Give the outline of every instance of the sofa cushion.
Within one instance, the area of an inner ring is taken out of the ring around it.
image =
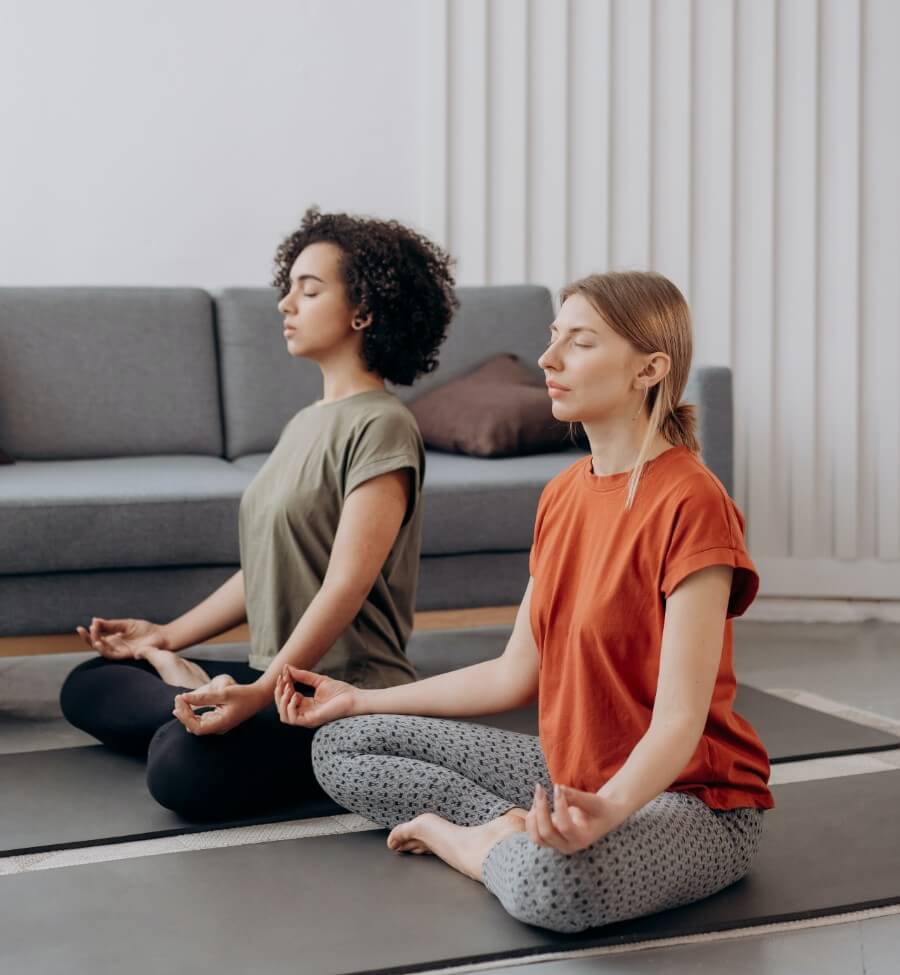
[[[468,552],[528,550],[531,546],[537,505],[543,487],[556,475],[583,456],[583,451],[573,450],[523,457],[481,458],[427,451],[424,491],[423,555],[455,554]]]
[[[196,456],[150,456],[142,457],[43,462],[21,461],[4,471],[0,481],[0,574],[31,573],[170,565],[238,564],[238,509],[242,493],[252,476],[219,458]]]
[[[408,405],[417,421],[426,446],[443,451],[483,457],[517,456],[561,450],[573,445],[568,435],[569,426],[555,419],[545,385],[513,355],[503,354],[489,359],[471,372],[411,400]]]
[[[285,425],[300,409],[318,399],[322,393],[321,373],[318,366],[309,360],[292,356],[287,349],[282,330],[283,317],[277,309],[278,293],[275,288],[228,288],[215,298],[225,440],[225,456],[231,459],[257,452],[267,452],[272,449]]]
[[[211,298],[204,290],[186,288],[36,287],[28,288],[0,288],[0,442],[19,462],[161,454],[191,454],[222,455],[222,441],[218,380]]]

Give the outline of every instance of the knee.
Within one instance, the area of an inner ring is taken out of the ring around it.
[[[92,698],[92,673],[108,662],[98,657],[83,662],[75,667],[67,676],[60,691],[59,702],[62,713],[68,722],[83,730],[89,730]]]
[[[314,775],[320,786],[334,798],[333,790],[338,784],[340,763],[350,755],[357,753],[358,749],[357,743],[361,740],[356,730],[356,724],[365,719],[361,717],[352,717],[331,722],[317,729],[313,738],[311,748],[311,758]]]
[[[204,764],[195,755],[197,743],[178,720],[173,720],[161,726],[151,740],[148,753],[146,783],[151,796],[161,805],[186,818],[202,819],[208,816],[211,796],[200,772]]]
[[[323,726],[316,731],[311,748],[311,754],[313,773],[320,787],[335,801],[346,808],[355,810],[365,805],[364,799],[369,791],[367,780],[372,770],[374,760],[377,766],[380,757],[397,753],[391,738],[392,721],[397,716],[365,715],[341,719]]]
[[[514,918],[524,923],[558,933],[569,934],[581,932],[592,926],[591,922],[584,921],[579,912],[568,896],[552,888],[545,890],[525,880],[514,879],[501,899],[504,909]]]
[[[326,778],[333,774],[336,764],[358,755],[382,751],[379,747],[381,715],[365,715],[340,719],[324,725],[317,730],[312,741],[312,762],[316,777],[322,785],[320,774]]]
[[[507,913],[521,922],[558,933],[570,934],[580,932],[607,921],[597,915],[594,892],[578,875],[575,860],[548,848],[536,846],[527,836],[519,835],[498,844],[489,852],[484,871],[485,884],[497,896]]]

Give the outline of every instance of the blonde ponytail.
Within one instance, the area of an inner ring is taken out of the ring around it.
[[[697,424],[696,415],[696,408],[693,404],[681,403],[662,420],[661,432],[665,439],[676,446],[684,446],[696,453],[700,454],[700,446],[696,433]]]

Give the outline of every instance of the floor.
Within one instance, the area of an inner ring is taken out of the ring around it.
[[[900,625],[884,623],[800,624],[737,621],[735,625],[736,669],[740,681],[846,717],[900,732]],[[512,975],[585,975],[589,972],[675,975],[728,969],[735,975],[763,972],[772,975],[851,973],[885,975],[900,972],[900,917],[900,913],[850,919],[817,927],[757,932],[725,940],[711,940],[575,959],[539,961],[491,969]],[[90,653],[0,658],[0,752],[15,752],[89,744],[93,740],[64,724],[55,701],[59,687],[67,671]],[[35,869],[61,868],[91,859],[128,858],[259,840],[260,827],[245,831],[232,830],[61,853],[0,860],[0,875]],[[876,771],[900,766],[900,751],[780,765],[773,768],[773,783]],[[362,818],[347,816],[268,827],[267,840],[369,828]],[[246,652],[242,645],[220,645],[196,650],[196,656],[237,657]],[[479,632],[495,634],[499,653],[507,630],[496,628]],[[418,634],[413,639],[429,640],[428,634]]]

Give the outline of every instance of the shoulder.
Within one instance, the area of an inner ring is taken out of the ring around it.
[[[418,424],[414,416],[408,408],[392,394],[385,394],[384,398],[379,396],[357,420],[356,427],[358,435],[401,443],[422,444],[422,439]]]
[[[675,526],[689,520],[712,531],[717,524],[731,536],[743,535],[744,519],[742,513],[714,472],[704,464],[700,457],[687,451],[666,471],[658,490],[658,501],[668,520]]]
[[[576,459],[559,473],[555,475],[545,484],[540,496],[539,507],[543,507],[556,500],[563,498],[573,490],[577,489],[579,479],[583,477],[585,465],[589,462],[589,455],[583,455]]]
[[[700,456],[688,450],[679,450],[679,455],[667,466],[658,481],[656,492],[659,500],[675,505],[688,501],[703,502],[714,504],[734,504],[723,484],[711,469],[705,464]]]
[[[396,396],[388,392],[375,391],[371,393],[351,398],[337,409],[334,414],[337,424],[342,427],[350,438],[386,436],[397,433],[418,435],[418,426],[414,416]]]
[[[386,392],[382,395],[367,396],[355,404],[351,410],[346,411],[344,435],[348,461],[352,467],[359,463],[365,465],[393,457],[406,458],[412,465],[420,469],[424,467],[424,444],[415,418],[402,402],[392,394]]]

